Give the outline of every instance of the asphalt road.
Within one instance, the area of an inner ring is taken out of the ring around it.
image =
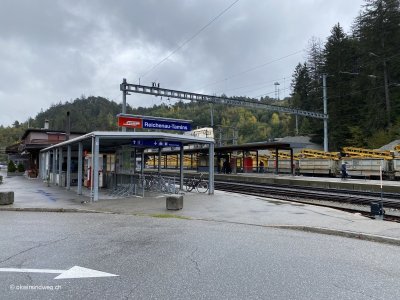
[[[106,214],[9,212],[0,212],[0,268],[23,268],[67,270],[74,266],[79,266],[119,275],[115,277],[60,279],[53,279],[59,274],[43,273],[22,273],[0,272],[0,299],[368,299],[398,299],[400,294],[400,247],[339,237],[245,225],[201,221]]]

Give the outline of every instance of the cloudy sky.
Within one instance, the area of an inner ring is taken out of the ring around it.
[[[290,93],[290,82],[294,67],[305,59],[307,46],[312,37],[319,37],[324,43],[333,25],[339,22],[347,32],[361,8],[363,0],[239,0],[135,0],[102,0],[92,1],[58,0],[0,0],[0,125],[9,126],[16,120],[22,122],[48,108],[54,103],[69,101],[84,96],[101,96],[121,102],[119,85],[125,77],[129,83],[139,83],[150,86],[152,81],[159,82],[161,87],[210,94],[222,94],[255,97],[263,95],[275,97],[274,82],[279,82],[280,98]],[[127,97],[131,106],[147,106],[167,101],[155,97],[134,94]],[[214,19],[234,2],[237,2],[219,17]],[[169,55],[182,44],[186,44],[172,55]],[[197,34],[205,26],[204,30]]]

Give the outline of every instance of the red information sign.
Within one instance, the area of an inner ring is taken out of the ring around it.
[[[142,128],[142,119],[138,118],[123,116],[118,116],[118,126],[122,127],[137,128]]]

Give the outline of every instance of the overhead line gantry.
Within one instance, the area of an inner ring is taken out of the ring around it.
[[[126,79],[123,79],[123,81],[120,85],[120,89],[123,93],[123,104],[122,113],[126,114],[126,95],[130,93],[136,93],[171,98],[179,99],[198,102],[204,102],[218,104],[232,105],[245,107],[266,109],[272,111],[280,112],[309,117],[322,119],[327,123],[328,114],[302,110],[294,108],[291,108],[263,103],[255,99],[237,99],[189,92],[161,88],[158,86],[147,86],[127,83]],[[326,135],[323,139],[327,139]]]

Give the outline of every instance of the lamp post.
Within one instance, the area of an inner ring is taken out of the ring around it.
[[[369,52],[369,55],[375,57],[382,59],[384,76],[384,81],[385,97],[386,109],[388,126],[391,127],[391,121],[390,117],[391,113],[391,108],[389,91],[388,76],[387,67],[387,63],[386,58],[378,55],[372,52]]]

